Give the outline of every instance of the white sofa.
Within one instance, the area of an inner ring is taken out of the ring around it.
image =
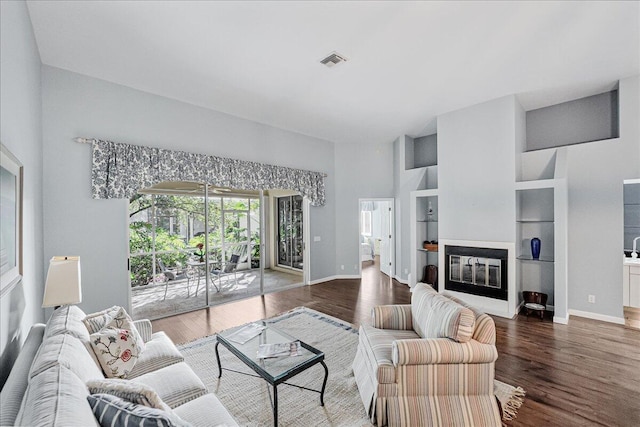
[[[96,379],[104,379],[104,375],[88,345],[89,333],[83,322],[86,313],[76,306],[64,306],[54,311],[46,325],[38,324],[33,326],[0,394],[0,425],[37,426],[85,426],[98,425],[87,398],[89,391],[86,382]],[[238,426],[236,422],[216,396],[208,392],[204,384],[185,362],[183,357],[168,336],[162,332],[152,333],[151,323],[147,320],[133,322],[145,342],[145,348],[127,380],[141,383],[153,389],[174,414],[193,426]]]

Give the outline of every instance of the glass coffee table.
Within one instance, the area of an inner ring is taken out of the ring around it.
[[[260,322],[265,328],[260,334],[241,344],[229,338],[247,325],[241,326],[227,330],[218,334],[215,349],[219,372],[219,379],[222,375],[222,369],[242,374],[261,377],[273,387],[272,408],[273,412],[274,426],[278,426],[278,401],[277,386],[283,384],[318,393],[320,394],[320,405],[324,406],[324,393],[328,376],[328,369],[324,361],[324,353],[317,349],[295,338],[288,335],[267,323]],[[300,341],[300,356],[286,356],[262,359],[257,358],[258,349],[260,344],[267,344],[288,343],[294,341]],[[317,364],[322,364],[325,373],[321,389],[317,390],[286,382],[286,381]],[[218,350],[219,343],[225,347],[258,375],[254,375],[227,368],[222,368]]]

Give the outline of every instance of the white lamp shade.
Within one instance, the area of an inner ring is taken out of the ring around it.
[[[48,271],[42,307],[46,307],[59,306],[69,304],[75,304],[82,301],[80,256],[58,256],[51,259]]]

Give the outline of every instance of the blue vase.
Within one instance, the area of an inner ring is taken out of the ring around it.
[[[532,258],[537,260],[538,259],[539,259],[541,247],[541,242],[539,238],[535,237],[531,239],[531,248]]]

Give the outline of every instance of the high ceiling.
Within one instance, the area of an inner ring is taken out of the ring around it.
[[[518,94],[527,109],[607,90],[620,78],[640,74],[640,2],[335,2],[79,1],[28,1],[28,6],[43,63],[229,114],[338,143],[386,143],[403,134],[418,136],[429,132],[437,115],[509,94]],[[318,62],[334,50],[348,58],[347,62],[328,68]]]

